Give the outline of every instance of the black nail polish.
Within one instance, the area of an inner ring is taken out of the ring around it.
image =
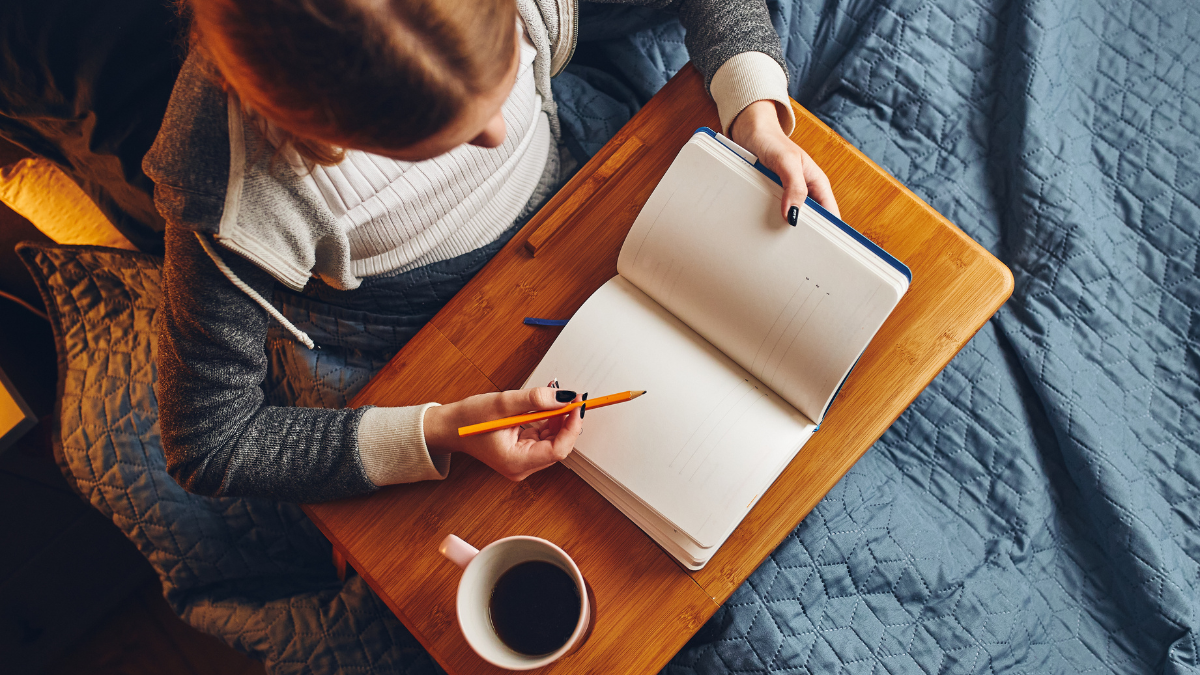
[[[791,206],[788,211],[787,218],[790,225],[794,227],[797,225],[798,219],[798,206]]]
[[[572,401],[576,397],[576,393],[574,391],[566,390],[558,390],[555,395],[558,402],[568,402]]]
[[[581,412],[580,417],[581,419],[585,416],[586,412],[586,402],[589,394],[585,392],[582,397],[583,404],[581,407]]]

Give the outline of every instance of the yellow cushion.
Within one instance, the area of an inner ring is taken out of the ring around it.
[[[41,159],[27,158],[0,170],[0,201],[29,221],[39,230],[55,242],[61,244],[102,246],[132,250],[137,250],[112,224],[80,187],[51,162]]]

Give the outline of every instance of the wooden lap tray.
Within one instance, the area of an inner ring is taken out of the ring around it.
[[[436,551],[439,541],[452,532],[478,547],[516,533],[543,537],[560,545],[576,560],[595,593],[597,608],[595,630],[582,649],[544,669],[548,673],[656,673],[820,500],[1011,294],[1013,276],[999,261],[793,101],[798,119],[792,139],[804,147],[829,175],[845,220],[912,268],[913,285],[856,366],[820,429],[703,570],[686,572],[637,527],[573,473],[558,464],[515,484],[465,455],[455,455],[447,480],[386,488],[370,496],[304,507],[308,515],[428,650],[451,674],[497,671],[471,651],[457,627],[454,601],[460,570]],[[403,406],[432,401],[450,402],[473,394],[520,387],[561,330],[522,325],[523,317],[569,318],[595,290],[616,273],[616,258],[629,227],[674,157],[698,126],[719,128],[717,114],[697,71],[689,65],[673,78],[355,398],[353,405]]]

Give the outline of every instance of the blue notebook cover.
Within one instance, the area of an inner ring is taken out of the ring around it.
[[[804,201],[814,210],[888,264],[902,273],[911,284],[912,276],[910,269],[900,261],[840,219],[828,211],[810,197]],[[698,134],[707,134],[740,159],[750,165],[771,180],[782,187],[782,183],[778,175],[758,161],[751,163],[739,153],[725,145],[720,135],[708,127],[700,127],[694,132]]]

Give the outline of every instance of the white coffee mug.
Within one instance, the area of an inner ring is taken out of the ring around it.
[[[594,600],[589,594],[587,585],[577,565],[562,549],[547,540],[530,536],[514,536],[500,539],[479,550],[454,535],[448,535],[440,544],[439,551],[464,570],[458,586],[456,607],[460,628],[472,649],[492,665],[511,670],[528,670],[546,665],[580,647],[588,636],[593,622]],[[489,608],[492,591],[500,577],[515,565],[530,561],[544,561],[558,566],[574,580],[580,600],[580,610],[573,632],[562,646],[548,654],[532,656],[515,651],[502,642],[492,625]]]

